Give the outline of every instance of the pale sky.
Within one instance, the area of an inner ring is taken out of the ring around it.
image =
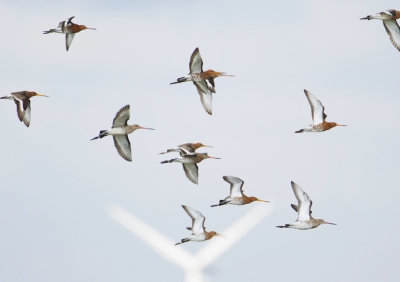
[[[100,281],[184,281],[184,271],[158,255],[148,246],[110,218],[106,213],[109,203],[120,205],[175,242],[189,236],[190,219],[180,206],[185,204],[205,214],[207,229],[221,232],[258,204],[274,210],[259,225],[207,269],[211,281],[399,281],[399,174],[400,72],[400,54],[391,43],[380,21],[359,21],[363,17],[388,9],[400,9],[398,1],[206,1],[201,2],[167,1],[52,1],[1,1],[0,8],[2,21],[0,58],[1,96],[23,90],[37,91],[50,97],[33,97],[30,129],[18,120],[14,103],[8,100],[0,100],[0,168],[1,174],[0,203],[0,271],[2,281],[34,282]],[[217,78],[212,117],[204,111],[193,83],[169,84],[189,72],[189,57],[197,46],[200,50],[205,68],[237,75],[233,78]],[[155,131],[139,130],[130,135],[133,163],[126,162],[118,155],[111,137],[90,141],[101,130],[109,128],[117,111],[128,103],[131,107],[130,124],[137,123]],[[192,184],[185,176],[180,164],[159,164],[177,155],[157,155],[162,151],[186,142],[201,142],[215,147],[200,149],[222,160],[206,160],[199,164],[199,185]],[[274,226],[295,222],[297,215],[289,205],[297,202],[289,182],[295,181],[313,199],[313,216],[337,224],[306,231],[279,229]],[[324,104],[328,121],[349,125],[317,134],[293,134],[312,123],[309,105],[302,89],[308,89]],[[228,195],[229,185],[221,179],[225,175],[237,176],[244,180],[245,193],[271,202],[239,206],[209,207]],[[74,23],[96,28],[76,34],[70,50],[66,53],[64,34],[42,35],[42,31],[57,27],[59,22],[75,15]],[[210,242],[192,243],[176,246],[194,253]]]

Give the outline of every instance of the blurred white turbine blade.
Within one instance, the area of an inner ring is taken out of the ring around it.
[[[176,248],[173,242],[157,231],[124,209],[114,204],[109,206],[108,213],[110,217],[147,243],[159,254],[165,258],[175,263],[184,269],[186,273],[185,278],[185,282],[204,282],[206,278],[203,273],[203,269],[210,264],[245,235],[263,219],[272,209],[261,205],[252,209],[238,220],[230,227],[221,234],[230,236],[227,240],[212,240],[194,256],[189,253],[182,248]]]
[[[227,239],[217,239],[213,238],[207,245],[198,252],[196,256],[201,264],[202,268],[203,268],[209,265],[227,250],[244,236],[267,216],[272,209],[271,207],[267,207],[264,205],[259,205],[251,210],[243,216],[221,234],[229,236]]]
[[[205,280],[205,278],[202,271],[202,268],[198,267],[197,268],[197,269],[190,270],[186,271],[185,276],[185,281],[188,282],[204,282]]]
[[[151,227],[141,220],[124,209],[117,205],[113,204],[108,207],[108,215],[114,220],[147,243],[149,245],[159,254],[168,260],[173,262],[186,270],[194,270],[199,268],[198,261],[188,252],[183,249],[184,248],[175,247],[175,243],[156,230]]]

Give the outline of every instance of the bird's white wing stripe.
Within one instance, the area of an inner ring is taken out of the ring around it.
[[[27,103],[28,103],[27,107],[24,111],[23,116],[23,121],[26,126],[29,127],[31,118],[31,109],[30,102],[28,99]]]
[[[386,30],[388,34],[393,45],[400,51],[400,29],[398,24],[396,20],[384,20],[383,23]]]
[[[194,82],[200,96],[201,102],[204,108],[208,114],[212,115],[212,93],[210,89],[208,87],[206,82],[204,81],[200,81],[198,82]]]
[[[196,184],[198,184],[198,176],[199,178],[198,172],[198,168],[196,164],[192,164],[188,163],[189,164],[183,164],[183,168],[185,172],[185,174],[189,180]]]
[[[128,138],[128,135],[113,135],[114,143],[116,148],[118,152],[121,157],[128,161],[132,161],[131,147],[130,142]]]
[[[190,61],[190,74],[199,73],[203,72],[202,68],[203,62],[198,48],[196,48],[192,54]]]
[[[223,179],[227,182],[231,184],[230,191],[230,197],[242,197],[242,187],[244,183],[240,178],[236,177],[228,176],[224,176]]]
[[[306,220],[310,220],[309,212],[311,201],[307,194],[299,187],[296,183],[292,182],[292,188],[295,195],[298,201],[298,221]]]
[[[69,33],[71,34],[66,34],[66,50],[68,51],[70,47],[70,45],[71,45],[75,34],[73,33]]]
[[[310,105],[312,114],[313,122],[314,126],[315,125],[322,123],[324,120],[323,116],[324,112],[324,108],[322,104],[313,94],[306,90],[304,90],[305,93]]]
[[[305,196],[308,200],[309,201],[306,201],[299,203],[298,214],[298,219],[296,220],[300,221],[305,220],[309,220],[310,218],[310,206],[311,202],[306,193],[303,192]]]
[[[314,115],[313,124],[316,125],[321,124],[324,120],[323,116],[324,114],[324,108],[322,104],[318,99],[317,102],[317,107],[314,108]]]
[[[16,104],[17,112],[18,117],[21,122],[24,120],[24,112],[22,106],[22,101],[18,99],[13,96],[7,96],[2,98],[7,99],[13,99],[14,103]]]
[[[200,212],[194,209],[187,206],[182,206],[184,209],[192,219],[193,220],[192,225],[192,234],[199,234],[204,233],[204,227],[203,229],[205,218]]]
[[[113,121],[113,123],[112,127],[120,127],[126,125],[130,117],[130,105],[125,105],[127,106],[122,107],[117,113]]]

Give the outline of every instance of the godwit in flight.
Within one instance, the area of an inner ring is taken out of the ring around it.
[[[1,97],[0,99],[7,99],[14,100],[15,103],[17,107],[17,113],[20,120],[21,121],[22,121],[28,128],[30,124],[31,114],[30,98],[34,96],[39,96],[48,97],[48,96],[34,92],[30,91],[22,91],[18,92],[14,92],[7,96]],[[22,103],[22,107],[21,109],[21,105]]]
[[[216,93],[214,79],[220,76],[229,76],[233,77],[235,75],[228,75],[223,72],[218,72],[211,70],[203,71],[203,62],[198,48],[196,48],[192,54],[190,60],[189,66],[190,72],[188,76],[178,78],[177,82],[173,82],[169,84],[175,84],[190,81],[192,81],[196,87],[201,99],[201,103],[208,114],[212,115],[212,93]]]
[[[393,9],[390,9],[385,11],[378,13],[374,15],[369,15],[366,17],[359,19],[362,20],[368,20],[375,19],[382,20],[386,31],[388,34],[392,43],[396,48],[396,49],[400,51],[400,28],[396,20],[396,19],[400,18],[400,11],[397,11]]]
[[[223,176],[223,179],[230,184],[230,196],[227,197],[223,200],[219,200],[219,204],[213,205],[210,207],[222,206],[227,204],[238,205],[244,205],[249,204],[255,201],[264,202],[270,202],[268,201],[262,200],[255,197],[247,197],[247,196],[243,194],[243,187],[244,181],[237,177],[229,176]]]
[[[97,30],[94,28],[89,28],[84,25],[79,25],[71,22],[74,17],[70,17],[67,21],[63,21],[59,23],[59,26],[55,29],[51,29],[47,31],[43,31],[43,34],[56,33],[61,33],[66,34],[66,50],[68,51],[73,40],[75,34],[83,30],[88,29]]]
[[[90,140],[99,139],[97,138],[102,138],[109,135],[113,135],[114,143],[116,148],[118,152],[121,157],[128,161],[132,161],[131,145],[129,140],[128,135],[138,129],[146,129],[153,130],[155,129],[142,127],[136,124],[128,125],[127,122],[130,117],[130,106],[126,105],[118,111],[113,121],[112,129],[105,130],[101,130],[98,136]]]
[[[188,230],[192,231],[192,234],[188,237],[183,239],[182,238],[180,243],[176,243],[175,245],[177,245],[185,243],[191,241],[199,242],[203,241],[208,240],[215,236],[223,237],[224,238],[226,236],[216,233],[218,232],[213,231],[207,232],[205,226],[204,228],[205,217],[198,211],[194,209],[187,206],[182,205],[183,208],[192,219],[192,227],[187,227]]]
[[[327,116],[324,112],[325,109],[321,102],[312,94],[306,90],[304,90],[306,96],[308,100],[311,107],[312,116],[313,120],[313,124],[312,124],[307,128],[302,129],[295,132],[295,133],[312,132],[322,132],[330,129],[337,126],[347,126],[345,125],[338,124],[334,122],[326,122],[325,120]]]
[[[326,224],[337,225],[333,223],[326,222],[322,219],[314,219],[311,214],[312,214],[311,208],[312,206],[312,201],[308,196],[298,185],[291,181],[291,185],[294,193],[298,201],[298,205],[291,204],[291,206],[298,214],[298,218],[294,223],[290,224],[286,224],[283,226],[276,226],[279,228],[292,228],[296,229],[305,230],[315,228],[322,224]]]
[[[205,145],[201,143],[186,143],[170,149],[169,149],[165,152],[160,153],[160,154],[164,154],[174,152],[179,152],[181,156],[182,156],[189,153],[194,153],[198,148],[203,147],[211,147],[212,149],[212,146]]]
[[[190,181],[196,184],[198,184],[198,168],[197,163],[199,163],[203,160],[209,158],[220,159],[220,158],[208,156],[207,153],[188,153],[190,154],[186,154],[179,158],[175,158],[170,160],[162,161],[161,164],[167,163],[178,162],[183,164],[183,168],[185,172],[185,174]]]

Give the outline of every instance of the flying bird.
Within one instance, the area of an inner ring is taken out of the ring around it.
[[[321,102],[312,94],[308,91],[304,90],[306,96],[309,102],[311,109],[313,124],[312,124],[307,128],[302,129],[295,132],[295,133],[312,132],[322,132],[330,129],[337,126],[347,126],[345,125],[338,124],[334,122],[326,122],[325,120],[327,116],[324,111],[325,109]]]
[[[74,17],[71,17],[65,21],[60,22],[57,28],[55,29],[51,29],[47,31],[43,31],[43,34],[55,33],[59,33],[66,34],[66,50],[68,51],[73,40],[75,34],[83,30],[89,29],[93,30],[97,30],[94,28],[89,28],[84,25],[79,25],[71,22]]]
[[[164,154],[174,152],[179,152],[181,156],[182,156],[189,153],[193,153],[199,148],[204,147],[208,147],[212,148],[212,146],[205,145],[201,143],[186,143],[170,149],[169,149],[165,152],[160,153],[160,154]]]
[[[31,118],[31,105],[30,98],[36,96],[48,97],[48,96],[31,91],[20,91],[18,92],[14,92],[9,95],[0,98],[1,99],[9,99],[14,101],[16,105],[17,109],[17,114],[21,122],[22,122],[28,127],[29,127]]]
[[[209,157],[207,153],[188,153],[179,158],[175,158],[170,160],[162,161],[161,164],[176,162],[182,163],[185,174],[189,180],[195,184],[198,184],[198,168],[197,163],[199,163],[203,160],[208,158],[221,159],[219,158],[210,156]]]
[[[218,72],[211,70],[203,71],[203,61],[199,52],[199,48],[196,48],[192,54],[190,59],[189,66],[190,72],[187,76],[178,78],[176,82],[169,83],[171,84],[175,84],[190,81],[194,83],[200,96],[201,102],[204,108],[208,114],[212,115],[212,93],[216,93],[214,79],[220,76],[229,76],[233,77],[235,75],[229,75],[224,72]]]
[[[262,200],[255,197],[247,197],[243,192],[243,187],[244,181],[237,177],[229,176],[223,176],[223,179],[230,184],[230,195],[223,200],[219,200],[219,204],[213,205],[210,207],[222,206],[227,204],[238,205],[244,205],[249,204],[255,201],[264,202],[270,202],[268,201]]]
[[[128,135],[138,129],[146,129],[153,130],[155,129],[142,127],[136,124],[130,125],[126,124],[130,117],[130,105],[126,105],[118,111],[113,121],[112,129],[105,130],[101,130],[98,137],[90,139],[93,140],[97,139],[102,138],[109,135],[113,135],[114,144],[118,152],[121,157],[128,161],[132,161],[131,145],[129,140]]]
[[[174,244],[177,245],[182,244],[190,241],[199,242],[205,241],[210,239],[215,236],[223,237],[224,238],[226,236],[216,233],[218,232],[213,231],[207,232],[205,226],[204,228],[205,217],[198,211],[194,209],[187,206],[182,205],[183,208],[192,219],[192,227],[187,227],[188,230],[192,231],[192,233],[189,237],[182,239],[181,238],[181,242]]]
[[[400,11],[394,10],[395,9],[390,9],[385,11],[378,13],[374,15],[369,15],[365,17],[360,19],[361,20],[370,20],[375,19],[382,20],[386,31],[389,36],[392,43],[395,47],[396,49],[400,51],[400,28],[396,20],[396,19],[400,18]]]
[[[298,205],[291,204],[291,207],[298,213],[298,217],[296,221],[291,224],[286,224],[283,226],[276,226],[279,228],[292,228],[301,230],[305,230],[315,228],[322,224],[326,224],[337,225],[333,223],[326,222],[322,219],[314,219],[311,214],[312,214],[311,208],[312,206],[312,202],[308,195],[295,183],[291,180],[291,185],[298,202]]]

